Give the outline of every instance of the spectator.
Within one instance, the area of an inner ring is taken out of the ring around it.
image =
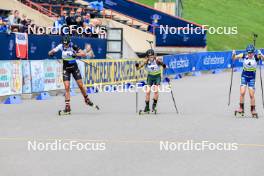
[[[89,26],[91,17],[89,13],[88,13],[83,17],[83,21],[84,27]]]
[[[28,22],[27,17],[25,14],[23,14],[21,20],[20,19],[21,28],[21,32],[26,32],[28,28],[28,26],[30,23],[28,25],[29,20]]]
[[[11,14],[8,18],[8,21],[10,25],[18,25],[19,24],[21,19],[19,17],[19,11],[17,10],[15,10],[12,16]]]
[[[85,58],[88,59],[94,59],[95,57],[93,50],[91,46],[91,44],[86,44],[85,47],[84,51],[86,56]]]
[[[1,16],[0,19],[0,33],[5,32],[9,31],[8,30],[8,28],[5,22],[3,20]]]
[[[102,24],[102,21],[101,21],[97,19],[93,19],[90,24],[90,28],[92,33],[92,37],[95,38],[99,38],[100,32],[99,28]]]
[[[76,12],[75,16],[78,17],[82,17],[83,13],[82,15],[83,11],[83,9],[82,8],[78,8],[76,11]]]
[[[64,26],[62,25],[64,25],[62,19],[61,21],[61,17],[60,19],[57,15],[56,18],[56,19],[53,25],[54,29],[53,30],[53,34],[56,34],[54,33],[59,34],[60,29]]]
[[[68,11],[63,10],[65,11],[62,11],[61,15],[60,20],[62,24],[66,24],[67,12]]]
[[[69,15],[66,19],[67,26],[76,25],[75,14],[75,12],[74,11],[70,11],[70,17]]]
[[[79,27],[83,27],[83,21],[81,16],[77,16],[76,18],[76,22],[77,28]]]

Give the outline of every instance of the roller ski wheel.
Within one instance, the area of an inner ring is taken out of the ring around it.
[[[152,113],[156,115],[157,113],[157,109],[156,105],[153,105],[152,109]]]
[[[156,115],[157,113],[157,109],[156,108],[152,110],[152,113]]]
[[[100,110],[99,106],[94,104],[92,101],[91,102],[89,98],[86,98],[85,101],[86,104],[91,107],[95,108],[96,110]]]
[[[236,110],[234,114],[236,118],[237,117],[240,116],[240,117],[244,117],[244,111],[242,111]]]
[[[143,115],[150,114],[150,111],[139,110],[139,115]]]
[[[60,116],[71,115],[71,112],[70,111],[60,110],[58,112],[59,117]]]
[[[97,109],[95,110],[100,110],[99,106],[97,105],[93,105],[95,104],[91,105],[88,105],[91,107]]]
[[[254,112],[252,114],[251,112],[252,118],[254,118],[258,119],[258,113]]]

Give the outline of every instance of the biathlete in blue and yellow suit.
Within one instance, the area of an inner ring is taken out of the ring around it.
[[[90,106],[93,106],[93,104],[88,97],[86,90],[83,84],[82,77],[76,61],[76,57],[85,57],[85,53],[76,45],[72,43],[70,37],[65,35],[62,39],[62,43],[57,46],[48,53],[52,57],[56,52],[60,51],[62,52],[63,68],[63,80],[66,92],[65,95],[65,104],[66,104],[64,112],[66,114],[70,114],[71,110],[70,105],[70,80],[72,74],[77,83],[79,88],[81,91],[84,98],[86,104]]]
[[[238,110],[235,112],[237,112],[243,115],[244,113],[244,99],[246,91],[247,86],[248,87],[251,103],[251,113],[254,117],[255,116],[257,115],[255,107],[255,83],[256,75],[257,63],[260,59],[264,59],[264,55],[262,54],[260,50],[259,49],[257,54],[255,54],[255,47],[251,44],[247,46],[246,51],[247,53],[245,54],[241,53],[243,54],[236,55],[235,49],[234,51],[233,49],[232,59],[234,60],[239,59],[243,59],[243,71],[241,77],[240,96],[240,106]]]
[[[138,70],[144,67],[147,71],[148,72],[147,81],[146,99],[145,101],[146,105],[144,111],[145,112],[149,112],[150,110],[149,106],[150,100],[151,88],[153,85],[154,96],[153,100],[152,111],[156,111],[157,101],[158,103],[159,92],[159,88],[161,81],[161,77],[162,71],[161,67],[166,68],[166,65],[159,59],[155,56],[155,53],[153,49],[151,49],[146,52],[146,60],[143,62],[145,63],[139,64],[137,62],[136,66],[137,70]]]

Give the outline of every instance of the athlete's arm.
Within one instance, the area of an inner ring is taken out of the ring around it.
[[[146,59],[143,63],[139,64],[140,63],[136,63],[136,69],[138,70],[142,68],[148,63],[148,59]]]
[[[77,45],[74,45],[73,48],[75,52],[76,50],[75,57],[77,56],[78,57],[85,57],[86,55],[84,51],[80,49]]]
[[[52,56],[57,52],[62,49],[62,44],[60,44],[54,48],[50,51],[48,53],[49,56]]]
[[[233,49],[232,55],[232,59],[235,60],[242,59],[244,56],[244,54],[242,53],[238,55],[236,55],[236,51],[234,50]]]
[[[166,64],[164,64],[162,60],[158,58],[157,59],[157,64],[160,65],[165,69],[166,69]]]
[[[258,58],[264,60],[264,55],[260,52],[262,51],[258,50]]]

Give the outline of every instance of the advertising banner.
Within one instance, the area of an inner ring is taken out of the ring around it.
[[[0,61],[0,94],[1,96],[8,95],[12,92],[10,90],[11,84],[10,86],[11,74],[11,65],[9,61]]]
[[[44,71],[43,61],[31,61],[30,64],[31,68],[32,84],[32,91],[33,93],[40,92],[44,91],[45,86]]]
[[[61,61],[57,61],[56,66],[56,87],[59,91],[59,89],[64,89],[63,80],[63,75],[62,77],[63,73],[63,69]]]
[[[44,91],[56,90],[57,88],[56,80],[57,76],[57,67],[58,61],[54,60],[44,60],[43,62],[44,66],[43,64],[44,72]]]
[[[236,67],[240,67],[243,65],[243,61],[241,60],[232,61],[232,51],[226,51],[224,52],[207,52],[188,54],[181,54],[164,56],[163,58],[163,62],[167,65],[167,69],[163,71],[165,75],[170,75],[182,73],[186,73],[194,71],[204,71],[220,69],[226,69],[232,67],[230,66]],[[246,51],[237,51],[237,54],[239,54]]]
[[[11,68],[10,90],[11,91],[10,94],[22,94],[22,84],[23,86],[22,81],[22,62],[20,61],[12,61],[10,62]]]
[[[0,61],[0,95],[3,96],[8,95],[21,94],[22,92],[22,65],[21,61]]]
[[[143,62],[143,59],[131,59],[127,60],[123,59],[124,60],[82,60],[86,63],[85,65],[84,84],[88,87],[93,86],[93,84],[103,84],[101,85],[119,84],[129,82],[134,82],[144,80],[146,80],[147,74],[148,73],[144,70],[146,69],[136,70],[135,65],[135,63],[138,63]]]
[[[23,61],[22,62],[22,75],[23,77],[22,81],[23,79],[22,84],[22,92],[26,94],[29,93],[31,93],[31,76],[30,65],[30,61],[26,60],[25,60]]]

